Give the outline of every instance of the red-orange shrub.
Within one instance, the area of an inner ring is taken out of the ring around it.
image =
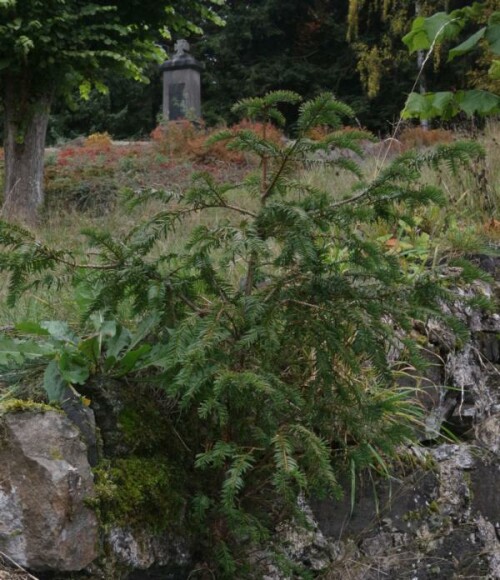
[[[110,135],[106,132],[102,133],[94,133],[90,135],[85,139],[83,148],[96,151],[109,151],[112,146],[112,140]]]
[[[327,125],[321,125],[316,127],[315,127],[308,132],[307,135],[308,138],[314,141],[319,141],[325,138],[332,132],[332,128]],[[364,132],[369,130],[359,127],[345,126],[337,131],[341,133],[346,133],[363,130]]]
[[[204,132],[202,122],[197,127],[191,122],[187,120],[179,120],[160,124],[151,132],[151,137],[157,151],[164,155],[175,157],[189,157],[192,152],[190,142]]]
[[[273,124],[257,122],[245,119],[230,127],[232,131],[235,133],[242,130],[250,130],[260,137],[264,137],[278,145],[282,143],[284,138],[283,132]]]
[[[421,127],[407,127],[400,134],[399,139],[404,150],[408,150],[413,148],[428,147],[443,143],[451,143],[454,139],[454,134],[450,131],[442,129],[425,129]]]
[[[151,134],[155,149],[162,154],[172,158],[187,159],[201,164],[228,163],[242,165],[247,160],[244,154],[227,148],[226,143],[221,141],[209,144],[210,137],[219,130],[207,131],[202,123],[195,124],[186,120],[181,120],[162,124],[155,128]],[[235,133],[242,130],[251,130],[260,136],[264,136],[277,144],[281,143],[283,139],[283,133],[276,127],[270,124],[257,123],[246,120],[231,127],[231,132]]]
[[[242,152],[233,150],[227,147],[227,143],[223,141],[207,144],[212,134],[216,134],[218,129],[208,134],[202,135],[194,139],[190,143],[195,161],[206,164],[213,163],[224,163],[238,165],[242,165],[249,162],[249,157]],[[230,131],[233,135],[241,131],[250,130],[260,137],[264,137],[278,145],[282,143],[284,138],[282,131],[272,124],[267,124],[244,120],[230,127]]]
[[[195,162],[205,165],[216,163],[223,163],[241,165],[245,162],[245,155],[241,152],[232,150],[227,148],[227,143],[222,141],[211,143],[207,143],[212,134],[200,135],[190,141],[191,157]]]

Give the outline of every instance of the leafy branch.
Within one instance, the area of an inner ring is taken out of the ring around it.
[[[422,94],[411,92],[408,97],[403,112],[403,118],[432,119],[438,117],[447,120],[463,112],[468,116],[479,115],[492,115],[500,111],[500,96],[492,92],[481,90],[462,90]],[[411,30],[403,39],[411,53],[420,50],[427,50],[431,53],[435,45],[456,40],[467,25],[481,19],[483,9],[478,2],[473,5],[449,13],[439,12],[427,18],[419,17],[413,21]],[[481,43],[485,43],[493,56],[500,56],[500,11],[495,11],[489,18],[487,24],[479,29],[465,40],[448,51],[448,62],[477,48]],[[488,72],[493,81],[500,79],[500,60],[494,58]]]

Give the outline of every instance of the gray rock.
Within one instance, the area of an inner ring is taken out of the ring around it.
[[[98,449],[96,433],[96,426],[94,413],[90,408],[83,405],[80,397],[73,388],[67,386],[61,401],[61,407],[69,419],[77,426],[86,445],[89,462],[92,467],[96,466],[98,462]]]
[[[434,459],[439,462],[449,462],[452,468],[457,469],[471,469],[475,464],[475,460],[471,447],[457,444],[444,444],[432,449],[431,453]]]
[[[361,548],[363,553],[371,557],[379,556],[385,552],[392,547],[393,543],[393,538],[391,533],[387,532],[382,532],[373,537],[367,538],[361,542]]]
[[[84,568],[98,556],[98,531],[96,515],[84,502],[94,494],[93,478],[88,461],[86,447],[80,438],[80,432],[64,414],[54,411],[44,413],[22,412],[7,414],[0,417],[0,550],[24,567],[34,570],[78,571]]]
[[[295,522],[291,522],[281,525],[277,531],[277,541],[281,547],[292,561],[304,563],[308,568],[317,571],[325,569],[332,562],[332,549],[319,527],[310,507],[302,497],[299,501],[299,507],[303,514],[305,526],[299,526]]]
[[[162,567],[172,564],[183,566],[189,564],[191,557],[191,550],[185,539],[180,536],[176,537],[168,533],[156,534],[145,530],[141,531],[127,528],[116,527],[111,529],[106,540],[117,562],[130,568],[144,570],[154,567]]]
[[[500,466],[497,460],[491,462],[487,461],[483,461],[479,462],[476,469],[472,471],[470,475],[471,505],[474,515],[478,513],[486,519],[495,524],[500,524],[500,507],[499,494]]]
[[[484,331],[477,333],[476,338],[480,352],[486,357],[486,359],[492,363],[500,363],[500,342],[498,337],[500,330],[496,330],[494,331]]]
[[[500,414],[495,414],[478,425],[476,429],[476,437],[483,446],[494,454],[500,457]]]
[[[484,547],[484,551],[486,552],[490,570],[491,578],[500,578],[500,542],[498,541],[497,532],[494,525],[487,521],[483,518],[479,516],[477,523],[478,535]]]

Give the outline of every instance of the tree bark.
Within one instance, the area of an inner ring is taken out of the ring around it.
[[[33,93],[30,82],[24,78],[15,77],[7,79],[4,85],[4,138],[5,172],[4,202],[1,212],[2,218],[12,221],[18,221],[32,224],[36,222],[39,208],[44,203],[43,177],[44,173],[44,150],[52,96],[51,90]]]

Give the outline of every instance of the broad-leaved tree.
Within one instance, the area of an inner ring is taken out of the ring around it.
[[[203,22],[219,20],[214,9],[225,0],[171,0],[167,2],[154,0],[129,0],[122,2],[115,0],[0,0],[0,96],[4,109],[5,180],[3,213],[7,218],[33,221],[43,200],[43,154],[50,107],[56,94],[80,86],[83,93],[95,85],[103,90],[103,71],[113,69],[118,73],[141,81],[143,65],[162,58],[162,51],[157,43],[172,33],[196,33]]]

